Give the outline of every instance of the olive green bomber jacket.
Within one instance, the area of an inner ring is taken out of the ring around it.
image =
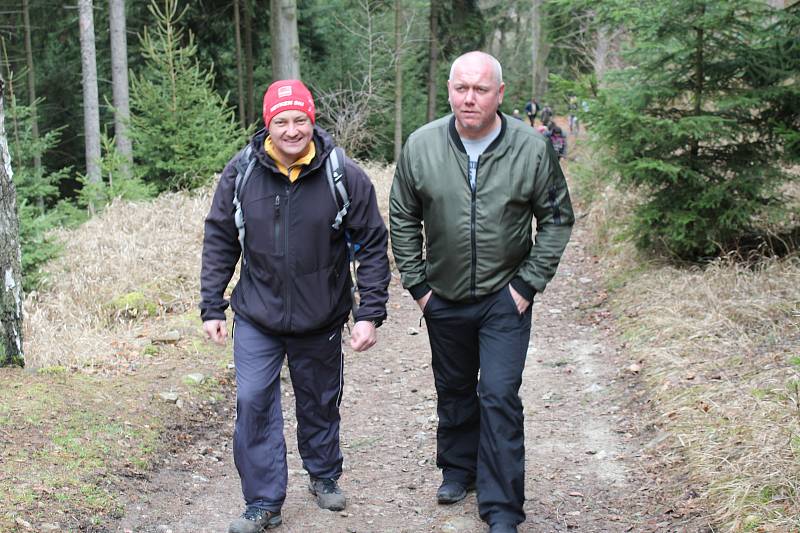
[[[574,217],[566,181],[552,146],[542,135],[525,123],[500,114],[502,121],[501,133],[479,158],[475,194],[471,190],[468,177],[468,157],[455,128],[455,116],[449,115],[426,125],[409,135],[396,169],[390,195],[390,230],[392,250],[405,287],[416,300],[432,289],[438,296],[455,301],[472,301],[497,291],[509,284],[528,300],[532,300],[536,292],[542,292],[554,274],[571,233]],[[536,218],[536,233],[534,239],[531,223]]]

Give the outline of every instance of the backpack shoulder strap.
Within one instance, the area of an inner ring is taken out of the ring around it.
[[[339,207],[339,199],[341,199],[341,206],[338,211],[332,226],[334,230],[338,230],[346,222],[345,217],[348,211],[350,203],[346,186],[345,161],[344,150],[336,145],[326,160],[326,176],[335,205]],[[350,269],[351,281],[351,314],[355,323],[360,303],[360,291],[358,287],[358,268],[356,260],[356,254],[360,248],[360,244],[352,242],[349,233],[345,228],[345,239],[349,260],[352,265]]]
[[[235,208],[234,218],[238,233],[238,238],[242,252],[243,263],[246,261],[244,252],[245,244],[245,221],[241,201],[241,192],[250,176],[256,163],[256,159],[252,153],[252,145],[248,144],[239,154],[235,164],[237,171],[237,175],[235,181],[233,204]]]
[[[336,205],[339,206],[339,201],[336,196],[341,199],[341,207],[338,211],[332,227],[336,230],[340,228],[349,208],[350,204],[345,182],[345,175],[344,166],[345,162],[343,149],[337,146],[331,152],[326,161],[326,174],[330,190]]]

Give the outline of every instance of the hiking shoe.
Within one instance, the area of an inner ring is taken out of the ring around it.
[[[261,533],[269,529],[279,526],[282,522],[280,511],[275,512],[253,506],[248,506],[243,514],[230,524],[228,533]]]
[[[490,526],[490,533],[517,533],[518,530],[516,525],[508,523],[495,523]]]
[[[465,485],[456,481],[449,481],[445,480],[438,489],[437,494],[437,500],[439,504],[450,504],[455,503],[465,498],[468,490],[474,489],[474,484]]]
[[[331,478],[315,478],[311,477],[309,485],[309,491],[316,496],[319,507],[325,509],[333,511],[341,511],[345,509],[346,505],[346,499],[338,485],[336,480]]]

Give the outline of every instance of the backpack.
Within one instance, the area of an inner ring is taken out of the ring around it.
[[[549,137],[551,143],[555,151],[560,158],[566,157],[566,141],[561,132],[559,128],[551,131]]]
[[[360,249],[359,243],[353,243],[347,230],[345,217],[348,211],[350,204],[349,198],[345,183],[344,160],[344,150],[336,145],[325,161],[326,176],[333,200],[338,209],[334,220],[331,226],[336,231],[345,223],[345,237],[348,253],[348,259],[352,265],[351,272],[351,290],[352,312],[354,322],[358,306],[358,291],[356,261],[355,255]],[[248,144],[239,154],[235,164],[237,171],[235,182],[233,204],[235,208],[234,218],[238,233],[238,238],[242,252],[242,263],[246,266],[245,243],[245,218],[240,197],[242,191],[258,160],[253,155],[252,145]]]

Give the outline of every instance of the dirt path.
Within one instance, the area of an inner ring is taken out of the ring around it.
[[[533,335],[521,393],[525,409],[526,439],[526,520],[519,531],[667,531],[665,523],[653,525],[638,444],[630,429],[623,369],[598,281],[597,265],[585,248],[584,218],[579,220],[558,273],[545,294],[537,296],[534,308]],[[455,506],[437,506],[434,495],[441,478],[435,463],[436,410],[426,329],[419,324],[420,312],[394,276],[391,290],[390,319],[379,331],[379,346],[364,354],[347,353],[342,432],[345,469],[341,484],[348,497],[348,509],[340,514],[319,510],[307,490],[307,478],[296,452],[294,402],[288,382],[284,388],[285,431],[289,451],[289,491],[283,511],[284,524],[277,532],[484,532],[487,528],[478,518],[474,493]],[[233,398],[221,409],[226,416],[221,431],[212,429],[177,454],[132,497],[117,531],[154,532],[222,532],[241,511],[241,495],[231,453]]]

